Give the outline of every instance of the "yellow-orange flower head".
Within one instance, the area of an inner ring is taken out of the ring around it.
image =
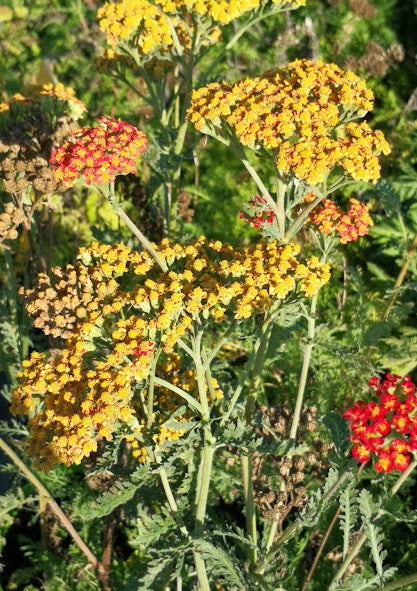
[[[322,182],[334,167],[339,166],[354,179],[374,182],[380,177],[380,168],[377,157],[379,153],[389,154],[390,149],[381,131],[373,131],[366,122],[354,123],[352,119],[363,117],[373,106],[373,95],[362,80],[351,72],[344,72],[338,66],[320,61],[296,60],[285,67],[270,71],[254,79],[244,79],[232,84],[212,83],[193,92],[188,118],[198,130],[216,136],[230,138],[230,134],[236,134],[242,145],[257,149],[266,149],[274,155],[279,170],[292,175],[312,185]]]
[[[116,2],[106,2],[103,7],[98,10],[98,16],[100,28],[106,35],[108,44],[113,47],[125,42],[133,42],[141,55],[145,56],[155,51],[167,51],[175,45],[173,35],[177,36],[180,43],[187,48],[191,46],[190,40],[193,34],[194,26],[193,19],[198,19],[204,23],[201,30],[209,43],[215,41],[219,35],[218,25],[225,25],[249,11],[257,9],[268,4],[287,9],[305,5],[306,0],[120,0]]]
[[[65,347],[49,355],[35,352],[24,362],[19,384],[12,394],[12,413],[28,415],[30,433],[29,452],[39,466],[46,469],[57,463],[66,464],[79,463],[97,449],[102,440],[111,440],[121,429],[134,437],[145,429],[143,417],[138,413],[147,394],[144,386],[157,348],[163,349],[156,371],[171,357],[178,340],[186,338],[195,323],[243,321],[257,314],[263,314],[291,295],[313,296],[330,278],[329,266],[312,257],[302,264],[298,260],[299,247],[293,244],[279,245],[276,241],[240,248],[202,238],[188,245],[172,244],[165,240],[154,248],[169,267],[164,273],[147,252],[138,253],[121,244],[114,246],[94,243],[87,249],[82,249],[74,266],[52,269],[51,276],[40,274],[36,289],[24,291],[27,309],[36,327],[51,335],[65,339]],[[179,374],[176,369],[169,379],[192,394],[196,392],[194,374]],[[162,429],[163,422],[160,415],[154,421],[162,430],[155,433],[155,442],[177,437],[182,428]],[[215,380],[211,385],[212,399],[221,398],[222,393]],[[142,447],[135,443],[139,461],[146,459]],[[166,366],[163,373],[169,375],[170,371]]]

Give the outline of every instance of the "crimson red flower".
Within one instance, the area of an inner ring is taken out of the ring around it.
[[[350,422],[351,440],[353,444],[352,455],[361,463],[365,463],[376,457],[374,468],[379,472],[389,472],[393,470],[404,471],[409,465],[412,452],[417,450],[417,405],[416,386],[408,375],[403,379],[399,376],[387,373],[383,378],[373,377],[369,380],[368,384],[379,398],[379,402],[358,401],[342,415]]]
[[[265,197],[255,194],[246,207],[246,211],[240,211],[240,219],[245,219],[255,228],[262,228],[273,223],[275,219],[275,214],[266,201]]]
[[[57,166],[54,172],[55,181],[63,182],[71,186],[78,180],[82,178],[86,185],[95,184],[102,185],[114,181],[117,175],[136,174],[136,163],[142,152],[146,150],[148,143],[145,135],[133,126],[123,121],[101,116],[97,121],[97,127],[91,128],[83,128],[74,133],[67,142],[53,151],[50,158],[50,163]]]

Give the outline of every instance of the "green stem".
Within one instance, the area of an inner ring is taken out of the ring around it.
[[[159,468],[159,474],[169,506],[174,517],[179,526],[181,533],[188,538],[189,537],[189,533],[183,522],[179,513],[177,504],[170,485],[166,471],[164,468]]]
[[[166,388],[178,395],[186,401],[187,401],[190,407],[191,408],[202,416],[204,415],[203,406],[192,396],[180,388],[161,378],[155,376],[154,381],[155,384]]]
[[[284,241],[287,242],[295,235],[296,235],[308,218],[310,214],[317,205],[323,200],[325,195],[320,193],[312,203],[305,208],[302,212],[292,223],[289,227],[286,234],[285,233]]]
[[[112,206],[114,210],[120,218],[128,227],[132,232],[138,239],[142,245],[151,255],[163,271],[167,273],[168,267],[164,260],[158,254],[152,244],[144,235],[119,205],[109,198],[109,201]]]
[[[277,204],[271,196],[268,190],[254,168],[250,163],[247,158],[245,153],[244,148],[240,143],[233,131],[232,130],[230,140],[230,146],[235,152],[239,157],[242,163],[245,167],[249,173],[262,195],[268,204],[274,212],[277,212]]]
[[[260,366],[259,365],[258,357],[262,355],[262,350],[269,339],[269,326],[272,322],[272,318],[267,318],[260,329],[246,365],[246,369],[241,377],[229,404],[227,411],[223,414],[218,427],[219,430],[227,423],[237,403],[246,384],[251,381],[251,376],[254,372],[254,365]],[[250,411],[254,405],[254,400],[249,403],[249,400],[245,410],[245,414],[249,415]]]
[[[207,393],[205,369],[202,357],[202,340],[203,332],[199,330],[193,342],[193,358],[196,370],[196,377],[200,401],[200,404],[203,410],[202,420],[205,422],[209,421],[210,412]]]
[[[297,395],[289,437],[294,440],[296,439],[297,432],[300,420],[301,412],[306,386],[311,357],[314,343],[316,319],[317,299],[317,294],[312,297],[310,311],[307,322],[308,322],[307,341],[304,351],[303,360]]]
[[[154,399],[155,377],[155,373],[158,360],[162,350],[160,346],[154,356],[151,363],[149,382],[148,392],[147,407],[147,429],[149,430],[153,422],[153,403]]]
[[[250,454],[242,454],[240,456],[242,479],[245,507],[246,531],[252,543],[249,552],[249,558],[252,569],[255,567],[257,560],[257,524],[253,490],[252,473],[252,463]]]
[[[402,577],[385,585],[381,589],[381,591],[394,591],[398,589],[402,589],[409,585],[413,583],[417,583],[417,573],[413,573],[413,574]]]
[[[196,501],[195,524],[194,534],[196,538],[202,537],[204,529],[204,524],[206,513],[208,496],[210,485],[213,459],[215,448],[215,439],[212,434],[208,423],[210,412],[207,395],[204,366],[201,353],[202,345],[202,331],[199,331],[193,341],[193,355],[196,371],[196,376],[200,401],[203,411],[202,418],[205,423],[203,429],[203,447],[201,454],[200,468],[198,474],[198,478],[196,494]],[[200,551],[197,547],[194,552],[194,558],[200,589],[203,591],[210,591],[205,562]]]
[[[285,194],[287,186],[282,180],[279,174],[279,170],[276,170],[276,177],[277,199],[277,217],[279,233],[282,238],[285,234],[286,221],[285,206]]]
[[[333,591],[336,587],[339,581],[343,576],[353,560],[359,552],[367,538],[365,533],[362,533],[336,573],[329,586],[329,591]],[[414,459],[410,464],[406,471],[403,472],[392,487],[387,496],[388,499],[395,495],[411,473],[417,467],[417,459]],[[381,509],[374,518],[377,519],[382,516],[383,510]]]

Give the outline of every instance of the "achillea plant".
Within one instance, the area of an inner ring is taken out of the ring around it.
[[[74,91],[61,85],[47,85],[28,89],[25,95],[17,94],[8,101],[0,104],[0,171],[2,175],[2,187],[6,192],[18,196],[32,186],[38,198],[58,190],[63,190],[64,186],[54,181],[49,161],[50,151],[61,143],[78,128],[77,121],[86,109],[84,104],[74,97]]]
[[[275,162],[277,169],[313,185],[323,182],[335,166],[340,166],[352,179],[376,182],[380,175],[377,153],[389,154],[390,149],[381,132],[372,130],[366,122],[356,123],[352,120],[363,117],[373,106],[373,94],[357,76],[350,72],[344,72],[335,65],[305,60],[296,60],[287,66],[253,79],[244,79],[232,85],[212,83],[193,92],[188,117],[198,130],[220,138],[229,144],[234,135],[243,146],[268,152]]]
[[[145,135],[128,123],[107,117],[102,117],[97,120],[97,128],[83,128],[72,135],[66,143],[53,151],[49,161],[56,166],[53,178],[58,182],[63,182],[69,186],[82,178],[86,185],[94,184],[101,185],[114,182],[117,175],[136,174],[136,162],[148,145]]]
[[[349,201],[349,208],[346,213],[332,201],[327,199],[323,200],[322,205],[320,206],[310,214],[310,221],[324,234],[334,234],[338,236],[342,245],[348,242],[355,241],[360,237],[368,234],[369,228],[373,226],[373,222],[366,205],[357,199],[351,198]]]
[[[209,0],[139,0],[120,0],[116,2],[108,2],[97,12],[101,30],[106,34],[108,44],[113,47],[120,46],[129,41],[136,47],[142,57],[159,53],[166,54],[172,50],[180,55],[184,48],[190,50],[193,45],[207,42],[213,43],[220,37],[220,31],[217,25],[225,25],[246,13],[269,5],[278,9],[304,6],[307,0],[248,0],[241,1]],[[201,21],[200,28],[196,28],[197,20]]]
[[[37,288],[25,292],[28,312],[34,317],[34,325],[45,332],[66,339],[66,347],[50,355],[33,352],[20,375],[20,384],[13,392],[12,413],[28,415],[31,437],[28,451],[41,468],[49,468],[56,463],[77,464],[94,451],[101,440],[111,440],[114,434],[128,430],[130,442],[141,435],[156,409],[143,388],[158,349],[170,355],[180,341],[193,333],[195,325],[205,326],[209,320],[219,323],[242,321],[258,314],[269,314],[293,294],[312,296],[329,280],[329,266],[312,257],[304,264],[298,261],[299,246],[293,245],[280,246],[275,242],[236,249],[220,242],[208,242],[203,238],[188,245],[171,244],[165,241],[155,250],[169,268],[163,273],[147,252],[141,254],[121,245],[112,247],[96,243],[80,252],[76,266],[52,270],[53,282],[43,273],[39,278]],[[221,396],[215,381],[208,384],[214,400]],[[185,384],[179,389],[172,383],[175,393],[184,392]],[[161,442],[162,435],[158,435],[154,441]]]

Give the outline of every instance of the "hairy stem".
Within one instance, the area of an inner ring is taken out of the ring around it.
[[[297,432],[300,420],[301,412],[306,386],[308,374],[314,342],[316,318],[317,300],[317,295],[312,296],[310,311],[308,318],[307,342],[305,346],[297,396],[293,416],[290,432],[290,439],[296,439]]]
[[[210,486],[213,460],[215,448],[215,439],[208,423],[210,412],[207,396],[206,377],[205,369],[202,357],[202,331],[199,331],[193,341],[193,358],[196,370],[196,379],[198,388],[200,403],[202,410],[203,432],[203,446],[201,451],[200,464],[200,468],[198,472],[196,494],[195,522],[194,535],[197,538],[202,537],[204,530],[204,523],[206,515],[208,497]],[[196,568],[199,585],[201,591],[210,591],[209,584],[205,562],[200,551],[197,547],[194,552],[194,560]]]

